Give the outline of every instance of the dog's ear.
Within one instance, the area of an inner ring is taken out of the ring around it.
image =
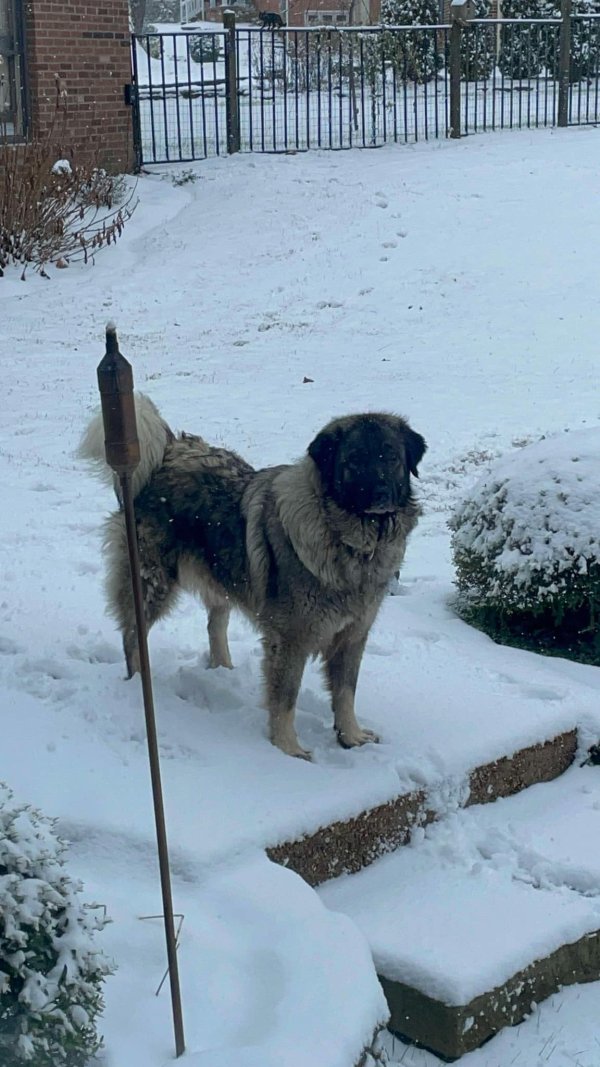
[[[426,442],[421,435],[409,428],[404,434],[404,440],[410,473],[415,477],[419,477],[417,468],[427,448]]]
[[[320,432],[308,447],[308,454],[316,465],[325,484],[329,486],[333,483],[336,454],[340,439],[340,433],[338,429],[326,430]]]

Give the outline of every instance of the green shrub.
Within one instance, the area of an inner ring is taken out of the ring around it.
[[[558,654],[600,664],[600,430],[565,433],[528,446],[497,461],[456,510],[450,522],[458,594],[457,607],[460,614],[495,639],[552,654]]]
[[[53,822],[27,806],[14,804],[11,792],[0,782],[0,1062],[3,1067],[83,1067],[102,1045],[94,1024],[103,1006],[101,986],[111,966],[94,943],[94,934],[106,924],[104,917],[78,900],[81,887],[64,872],[65,845],[56,836]]]

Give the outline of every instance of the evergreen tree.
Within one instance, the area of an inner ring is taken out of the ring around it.
[[[415,26],[415,29],[398,31],[386,30],[378,41],[374,41],[374,47],[378,45],[384,61],[390,62],[394,68],[398,77],[405,81],[426,82],[434,78],[443,64],[443,57],[439,49],[436,32],[431,29],[416,27],[428,27],[436,25],[439,20],[439,6],[436,0],[383,0],[381,8],[381,21],[383,26]]]
[[[552,38],[553,28],[539,24],[526,23],[522,25],[513,24],[502,26],[500,36],[500,53],[498,63],[500,70],[504,76],[513,79],[525,79],[537,77],[547,65],[548,42]],[[503,17],[509,19],[537,19],[543,17],[542,0],[503,0],[502,9]]]
[[[146,20],[151,23],[179,23],[180,17],[180,5],[179,0],[146,0]]]
[[[466,27],[463,31],[461,39],[461,71],[463,78],[467,81],[483,81],[490,77],[495,65],[495,26],[484,26],[476,25]],[[489,17],[489,0],[474,0],[475,19],[485,19]]]
[[[584,17],[583,19],[573,18],[571,24],[570,73],[570,82],[575,83],[594,79],[600,75],[600,25],[594,21]],[[550,75],[558,80],[559,74],[559,36],[558,31],[550,40],[547,56],[547,65]],[[595,0],[572,0],[572,15],[578,16],[600,15],[600,4]],[[560,17],[560,5],[558,0],[547,0],[544,12],[545,17]]]
[[[134,34],[141,34],[144,28],[146,13],[146,0],[129,0],[130,26]]]

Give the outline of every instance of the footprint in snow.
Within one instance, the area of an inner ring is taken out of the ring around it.
[[[31,659],[25,660],[20,668],[20,673],[35,676],[42,676],[52,681],[57,681],[72,677],[71,672],[61,663],[49,657],[35,660]]]
[[[4,655],[9,656],[16,655],[24,651],[24,646],[20,646],[10,638],[0,635],[0,655]]]
[[[210,671],[199,672],[197,666],[191,669],[180,668],[174,681],[174,691],[179,698],[196,706],[210,711],[229,710],[236,710],[244,706],[244,698],[241,692],[236,692],[232,684],[231,672],[224,668],[220,668]]]
[[[517,687],[524,698],[538,699],[544,701],[548,701],[559,702],[565,700],[565,693],[540,684],[528,683],[522,681],[507,674],[500,673],[496,675],[500,682]]]
[[[100,641],[87,647],[72,645],[67,648],[67,655],[72,659],[88,663],[109,664],[120,663],[122,659],[122,653],[116,646],[104,641]]]
[[[98,573],[101,569],[101,565],[90,561],[80,561],[74,564],[74,570],[80,575],[84,576]]]

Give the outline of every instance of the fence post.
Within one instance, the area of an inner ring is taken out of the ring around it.
[[[462,26],[460,22],[453,12],[451,7],[451,22],[449,40],[450,99],[450,127],[449,134],[451,138],[461,138],[461,48]]]
[[[558,80],[559,86],[557,123],[559,127],[566,127],[568,123],[570,87],[571,31],[572,0],[561,0],[561,22],[559,32],[559,71]]]
[[[132,82],[124,87],[125,104],[131,108],[132,124],[132,132],[134,163],[134,173],[139,173],[143,164],[143,150],[139,101],[139,84],[137,54],[138,38],[133,35],[131,39],[132,77]]]
[[[223,25],[225,33],[225,86],[226,108],[227,142],[227,152],[232,154],[240,151],[240,128],[238,94],[236,29],[235,13],[230,10],[223,10]]]

